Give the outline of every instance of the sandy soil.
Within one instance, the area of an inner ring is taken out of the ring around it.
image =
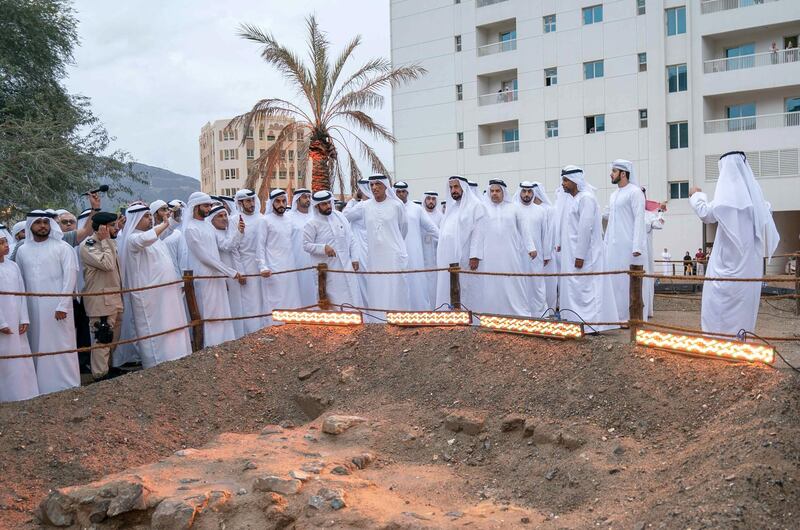
[[[352,450],[368,450],[377,454],[381,471],[365,477],[388,492],[394,475],[397,488],[391,502],[357,502],[326,517],[335,526],[348,526],[353,511],[389,527],[459,527],[483,513],[473,527],[495,527],[497,515],[505,517],[503,524],[555,528],[615,527],[620,528],[797,528],[800,497],[800,379],[788,370],[704,360],[630,348],[624,331],[578,343],[553,341],[467,329],[401,329],[374,325],[356,329],[283,326],[262,331],[235,342],[196,353],[189,358],[105,382],[22,403],[0,405],[0,528],[38,527],[33,511],[50,489],[81,484],[163,459],[183,448],[201,448],[223,433],[258,433],[265,425],[292,421],[304,435],[330,412],[358,414],[370,420],[367,434],[354,437]],[[449,430],[444,418],[459,411],[485,419],[483,431],[473,435]],[[502,431],[507,415],[515,413],[551,438],[525,438],[521,429]],[[397,499],[408,500],[422,519],[397,513]],[[682,312],[658,302],[659,317]],[[439,519],[447,512],[464,512],[466,519]],[[297,528],[312,525],[298,511]],[[299,437],[290,448],[308,441]]]

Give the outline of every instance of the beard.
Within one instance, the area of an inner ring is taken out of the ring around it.
[[[533,201],[533,197],[528,198],[521,196],[520,197],[521,201],[525,204],[529,204]]]
[[[273,208],[274,213],[281,215],[286,211],[286,208],[284,207],[279,207],[277,208]]]
[[[332,208],[331,210],[324,211],[320,210],[320,213],[325,216],[330,216],[332,212]]]

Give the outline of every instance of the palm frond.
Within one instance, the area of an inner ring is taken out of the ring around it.
[[[338,112],[336,116],[344,117],[349,122],[372,134],[373,135],[378,138],[394,143],[396,140],[392,133],[384,126],[374,121],[372,117],[361,111],[353,110]]]
[[[334,126],[333,128],[346,132],[353,139],[360,150],[362,155],[370,164],[372,171],[378,173],[385,175],[389,178],[390,172],[372,147],[353,131],[340,126]]]
[[[329,42],[324,32],[322,31],[313,15],[306,18],[306,23],[308,34],[308,39],[309,55],[313,65],[312,86],[314,98],[311,103],[314,108],[314,115],[320,120],[323,113],[324,96],[327,90],[327,86],[329,75],[329,66],[327,57],[327,53],[329,48]]]
[[[428,72],[420,66],[414,65],[389,70],[374,77],[365,79],[362,85],[357,89],[339,96],[337,100],[332,103],[329,113],[330,115],[345,108],[351,108],[353,102],[365,97],[358,94],[371,94],[376,93],[380,90],[388,87],[395,88],[410,81],[415,80]]]
[[[333,90],[336,85],[344,67],[354,51],[361,43],[361,36],[357,34],[345,47],[341,52],[336,61],[330,74],[330,78],[326,88],[324,105],[326,105],[329,101]]]
[[[336,91],[331,98],[334,101],[338,99],[341,94],[357,85],[373,75],[383,74],[391,69],[391,62],[383,58],[373,58],[363,65],[346,79]]]
[[[307,115],[298,107],[292,103],[281,99],[273,98],[269,98],[258,101],[249,112],[232,118],[224,129],[230,130],[241,126],[244,132],[241,143],[243,146],[247,138],[246,132],[256,123],[265,123],[271,118],[278,117],[289,118],[294,121],[299,118],[307,120]]]
[[[298,130],[302,130],[308,127],[304,123],[293,121],[284,126],[276,136],[275,142],[248,165],[248,174],[245,185],[246,188],[253,189],[259,178],[263,175],[263,180],[260,185],[258,191],[259,197],[262,199],[267,196],[271,187],[273,174],[279,166],[281,161],[280,156],[281,152],[285,151],[286,145]]]

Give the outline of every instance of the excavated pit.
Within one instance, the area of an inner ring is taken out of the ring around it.
[[[273,328],[157,368],[27,402],[0,405],[0,528],[38,528],[44,522],[112,528],[172,528],[191,514],[192,528],[310,528],[322,526],[376,528],[588,528],[702,528],[707,527],[794,528],[800,499],[800,393],[797,376],[770,368],[690,358],[629,347],[619,336],[589,337],[584,342],[562,342],[469,329],[403,329],[373,325],[355,329],[287,326]],[[324,434],[322,425],[332,414],[356,415],[366,419],[339,434]],[[367,465],[357,466],[353,457],[372,455]],[[309,475],[295,485],[291,474],[299,470]],[[338,494],[345,506],[332,505]]]

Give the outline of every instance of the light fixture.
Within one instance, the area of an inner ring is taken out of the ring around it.
[[[282,310],[273,310],[272,315],[272,319],[289,324],[300,324],[340,326],[359,325],[363,324],[363,320],[362,313],[355,311],[351,312],[343,311],[304,311]]]
[[[407,312],[387,312],[386,317],[387,323],[398,326],[414,327],[421,326],[471,326],[472,316],[469,311],[409,311]]]
[[[558,339],[579,339],[584,337],[584,324],[558,320],[551,320],[493,315],[479,315],[480,326],[496,331],[537,336]]]
[[[769,345],[706,337],[695,335],[681,335],[650,330],[638,329],[636,335],[636,344],[657,349],[686,354],[735,361],[760,362],[767,364],[772,364],[774,360],[774,348]]]

